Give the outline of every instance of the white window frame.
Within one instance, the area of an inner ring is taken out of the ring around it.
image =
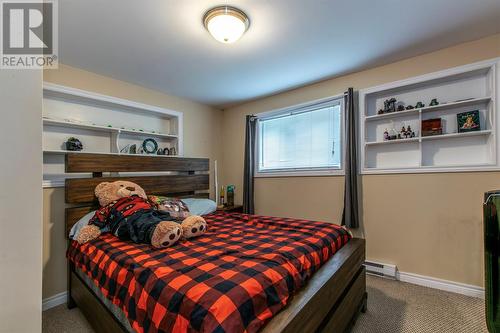
[[[340,176],[345,174],[345,115],[344,94],[329,97],[305,103],[284,108],[261,113],[254,115],[257,117],[256,130],[254,165],[255,169],[254,177],[258,178],[275,177],[293,177],[316,176]],[[273,170],[265,171],[259,171],[261,130],[261,120],[282,116],[288,114],[292,114],[305,112],[331,105],[338,103],[340,106],[340,137],[341,141],[340,146],[341,153],[340,168],[332,167],[306,168]]]

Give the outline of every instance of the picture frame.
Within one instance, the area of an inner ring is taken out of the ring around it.
[[[475,131],[479,131],[481,130],[479,114],[479,110],[473,110],[475,111],[470,111],[459,113],[457,115],[457,123],[458,133],[463,133]]]

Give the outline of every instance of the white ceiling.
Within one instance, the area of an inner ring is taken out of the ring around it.
[[[62,63],[200,102],[221,107],[268,95],[349,72],[406,58],[484,36],[500,32],[500,0],[233,0],[104,0],[59,0],[60,26],[60,58]],[[246,34],[235,44],[223,44],[216,41],[205,30],[201,22],[205,10],[222,3],[237,6],[248,14],[252,23]]]

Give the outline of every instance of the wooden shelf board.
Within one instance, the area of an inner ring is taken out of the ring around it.
[[[434,140],[454,138],[462,137],[483,136],[489,135],[493,132],[490,130],[482,130],[480,131],[469,132],[461,133],[453,133],[438,135],[429,136],[421,137],[406,139],[398,139],[394,140],[382,141],[366,142],[365,145],[370,146],[377,145],[392,144],[405,143],[423,141]]]
[[[114,155],[129,155],[133,156],[150,157],[157,157],[161,158],[170,157],[183,157],[179,155],[168,155],[146,154],[135,154],[115,153],[105,152],[83,151],[78,151],[56,150],[43,150],[43,153],[51,154],[55,154],[55,155],[59,154],[61,155],[69,153],[74,153],[81,154],[86,153],[93,154]]]
[[[484,136],[489,135],[493,132],[490,130],[480,130],[482,131],[478,131],[459,133],[453,133],[438,135],[420,137],[422,141],[433,140],[464,137],[480,136]]]
[[[421,168],[424,169],[437,169],[456,168],[458,169],[463,168],[468,168],[487,167],[493,167],[496,165],[493,163],[479,163],[477,164],[466,164],[468,165],[460,164],[440,165],[422,165]]]
[[[370,146],[376,145],[395,144],[410,143],[419,141],[419,139],[417,136],[416,138],[400,139],[384,141],[377,141],[369,142],[365,142],[365,145]]]
[[[418,114],[420,112],[431,112],[460,107],[489,102],[491,99],[491,97],[484,97],[480,98],[475,98],[456,102],[452,102],[441,104],[434,106],[428,106],[423,108],[400,111],[378,115],[366,116],[364,121],[373,121],[380,120],[397,117],[402,117],[414,114]]]
[[[397,166],[388,168],[366,167],[362,170],[361,169],[361,174],[408,174],[431,173],[439,173],[462,172],[494,171],[499,171],[500,169],[495,163],[482,163],[480,164],[472,164],[465,165],[461,164],[445,165],[439,165],[435,166],[431,165],[426,165],[411,167],[397,167]]]
[[[445,109],[449,109],[461,107],[478,104],[489,102],[491,99],[491,97],[484,97],[482,98],[476,98],[465,100],[454,102],[452,102],[441,104],[434,106],[430,106],[422,108],[422,112],[429,112],[440,111]]]
[[[397,117],[402,117],[415,114],[418,115],[418,113],[420,109],[413,109],[409,110],[399,111],[377,115],[374,115],[365,117],[365,121],[371,121],[380,120]]]
[[[176,139],[179,137],[176,135],[166,134],[127,129],[97,125],[79,123],[75,123],[61,120],[49,119],[46,118],[42,120],[44,125],[64,127],[84,129],[109,132],[130,134],[156,137],[172,139]]]

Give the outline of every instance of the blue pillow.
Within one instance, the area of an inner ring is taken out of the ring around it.
[[[206,215],[212,213],[217,210],[217,205],[215,201],[209,199],[189,198],[185,198],[187,199],[182,199],[182,200],[187,206],[191,215]]]

